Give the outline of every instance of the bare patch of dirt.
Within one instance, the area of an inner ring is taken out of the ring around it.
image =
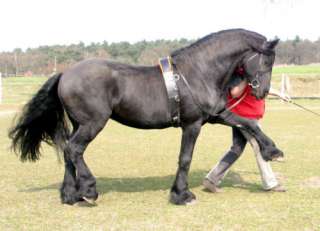
[[[303,181],[301,185],[304,188],[311,188],[320,189],[320,176],[316,176],[309,178]]]

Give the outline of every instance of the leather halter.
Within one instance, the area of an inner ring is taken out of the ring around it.
[[[172,126],[177,127],[180,125],[180,101],[179,90],[176,83],[180,78],[179,74],[174,74],[173,68],[172,65],[171,57],[168,57],[170,56],[159,59],[159,65],[161,69],[165,84],[167,92],[168,98],[169,108],[171,116],[171,120]]]
[[[248,83],[253,89],[259,88],[260,86],[260,81],[258,79],[259,74],[262,74],[272,71],[272,67],[265,70],[255,72],[257,73],[253,76],[255,77]],[[249,57],[246,61],[247,63],[257,56],[259,55],[259,65],[261,65],[262,61],[262,55],[267,55],[269,54],[259,53],[261,52],[257,53],[259,52],[256,53]]]

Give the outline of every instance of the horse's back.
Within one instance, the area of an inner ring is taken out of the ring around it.
[[[89,59],[81,62],[75,65],[63,74],[60,80],[59,87],[59,95],[68,112],[79,121],[89,120],[95,117],[102,118],[107,118],[111,117],[120,122],[131,126],[144,128],[163,127],[168,120],[168,105],[165,86],[159,68],[155,66],[135,66],[109,61],[102,59]]]

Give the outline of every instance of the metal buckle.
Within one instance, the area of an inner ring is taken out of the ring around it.
[[[173,77],[175,81],[176,81],[180,80],[180,76],[177,74],[173,74]]]
[[[253,89],[259,88],[260,86],[260,84],[258,80],[257,79],[253,79],[249,84]]]

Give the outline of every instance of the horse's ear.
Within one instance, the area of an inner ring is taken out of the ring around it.
[[[263,45],[263,49],[266,50],[274,50],[274,49],[278,43],[279,41],[279,39],[277,38],[269,41],[266,41]]]

